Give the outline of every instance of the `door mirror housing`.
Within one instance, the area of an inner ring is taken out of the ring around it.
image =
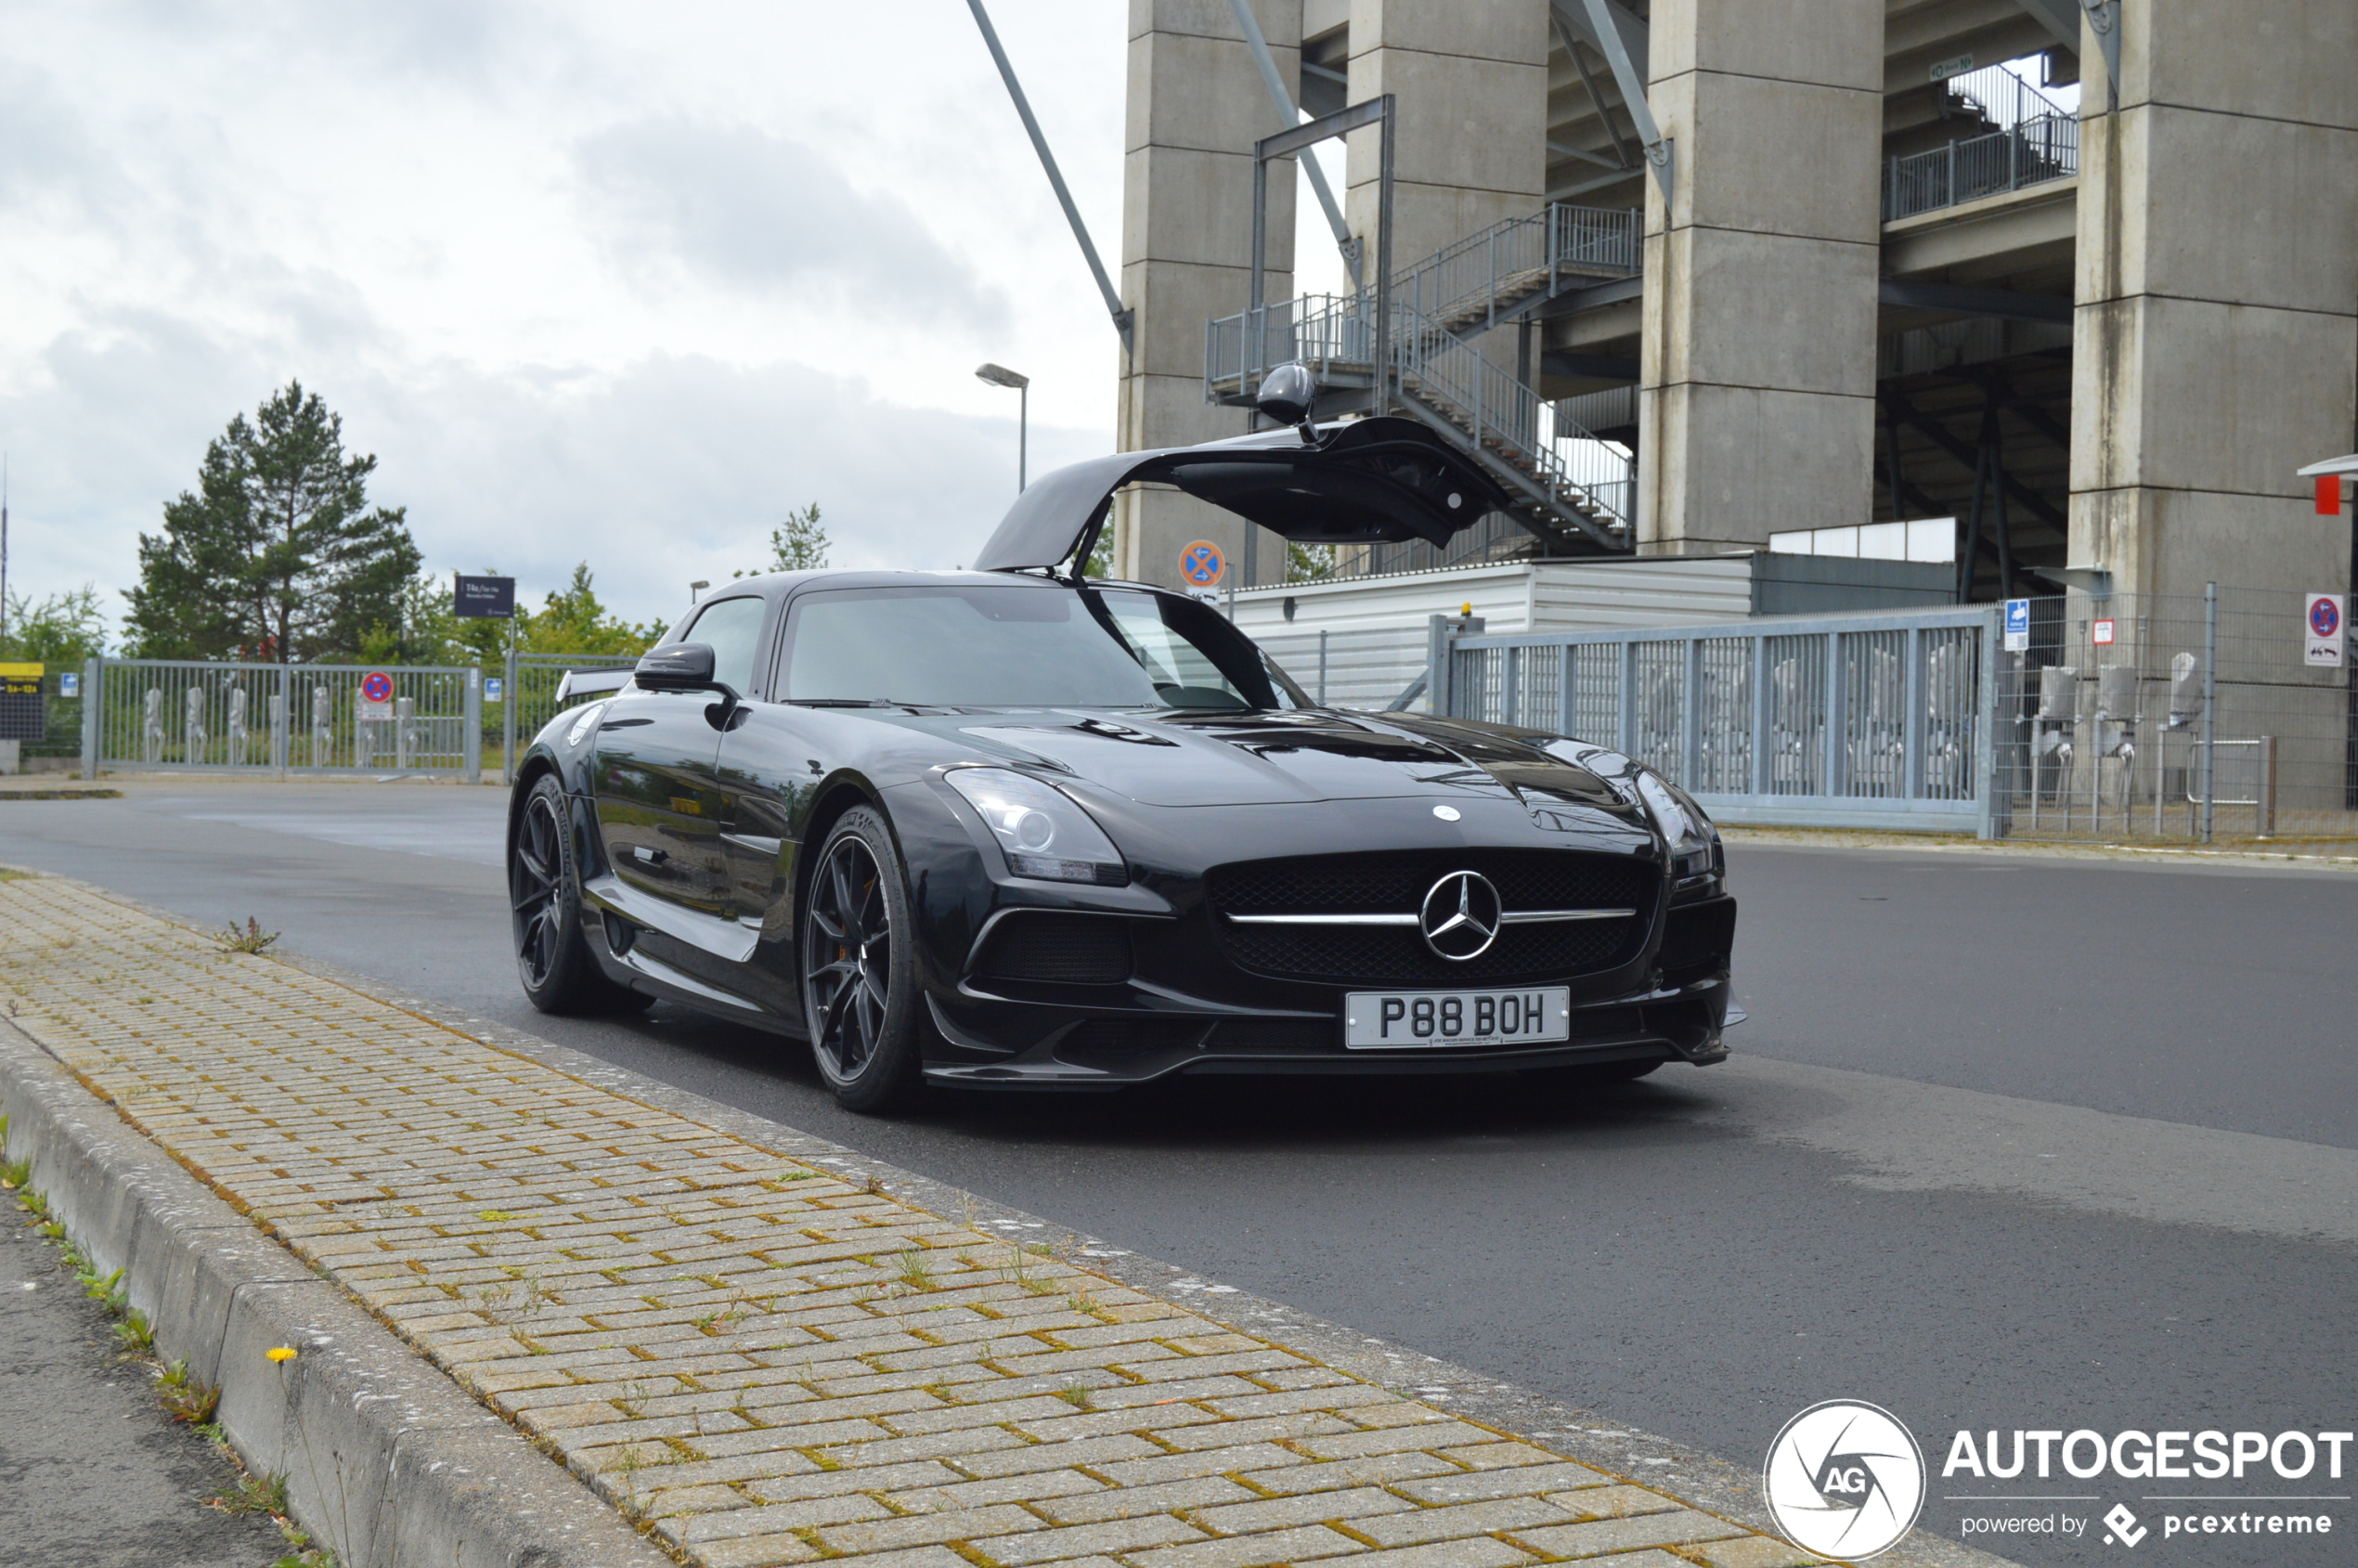
[[[633,680],[643,691],[689,692],[716,689],[714,650],[707,644],[690,642],[657,646],[641,656],[635,667]]]

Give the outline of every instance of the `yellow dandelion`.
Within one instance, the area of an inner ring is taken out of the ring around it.
[[[282,1363],[295,1357],[298,1352],[292,1346],[279,1346],[270,1348],[266,1354],[267,1358],[274,1363]]]

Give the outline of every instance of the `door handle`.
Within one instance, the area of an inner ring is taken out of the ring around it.
[[[641,862],[651,864],[661,864],[669,859],[668,851],[657,849],[652,849],[642,846],[635,846],[632,852]]]

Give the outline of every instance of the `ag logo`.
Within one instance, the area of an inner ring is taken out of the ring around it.
[[[1820,1555],[1853,1560],[1875,1556],[1899,1541],[1913,1527],[1924,1499],[1925,1471],[1920,1449],[1906,1427],[1885,1410],[1862,1402],[1837,1400],[1816,1405],[1787,1422],[1771,1445],[1763,1474],[1764,1498],[1781,1533],[1794,1545]]]

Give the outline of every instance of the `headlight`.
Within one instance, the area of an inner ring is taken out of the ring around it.
[[[1636,780],[1640,794],[1667,841],[1674,879],[1682,881],[1699,875],[1717,875],[1721,867],[1718,835],[1700,810],[1652,772],[1639,771]]]
[[[1047,880],[1121,886],[1129,880],[1122,856],[1100,827],[1080,806],[1054,787],[1020,773],[995,768],[963,768],[946,773],[946,781],[975,809],[991,829],[1015,874]]]

